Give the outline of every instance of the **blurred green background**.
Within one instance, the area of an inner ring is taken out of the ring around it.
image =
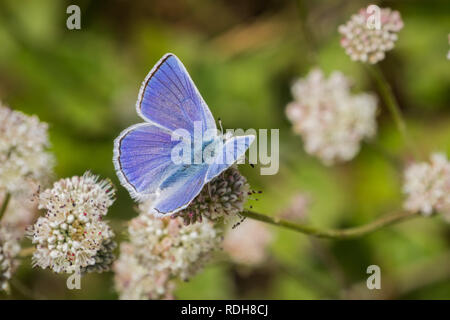
[[[274,216],[288,205],[293,195],[300,191],[308,193],[313,200],[307,215],[308,222],[321,227],[344,227],[364,224],[401,206],[401,167],[395,167],[382,153],[392,154],[404,164],[410,159],[388,113],[381,103],[378,132],[374,143],[365,143],[359,155],[349,163],[327,168],[303,151],[301,139],[293,134],[284,113],[285,105],[291,100],[290,85],[296,77],[304,76],[315,64],[327,71],[340,70],[354,79],[354,91],[377,91],[362,64],[351,62],[340,45],[337,27],[364,6],[373,3],[400,11],[405,24],[395,48],[380,65],[393,87],[407,120],[408,127],[424,155],[436,150],[450,153],[450,62],[446,58],[449,47],[447,35],[450,31],[450,12],[447,1],[349,1],[233,0],[73,1],[51,0],[0,0],[0,100],[13,108],[39,117],[49,123],[52,149],[57,159],[56,173],[58,177],[80,175],[87,170],[112,179],[118,188],[117,200],[108,215],[118,236],[123,238],[127,220],[135,216],[134,205],[125,189],[119,185],[112,164],[113,139],[127,126],[140,121],[134,107],[140,85],[149,70],[164,53],[173,52],[183,61],[215,117],[221,117],[225,128],[280,128],[280,172],[273,176],[259,176],[259,169],[241,168],[254,189],[265,191],[258,201],[251,202],[255,211]],[[189,282],[180,284],[176,294],[177,298],[206,299],[252,298],[275,299],[308,299],[350,297],[367,298],[450,298],[450,228],[440,216],[432,219],[416,219],[352,241],[329,241],[315,240],[293,232],[270,227],[275,239],[270,248],[270,259],[264,266],[242,272],[230,262],[214,262]],[[113,274],[89,275],[82,279],[82,290],[69,291],[65,286],[65,276],[57,276],[47,270],[32,269],[27,258],[16,274],[18,282],[10,296],[0,295],[2,299],[20,298],[87,299],[114,299]],[[372,264],[380,265],[382,272],[382,290],[371,292],[365,287],[366,267]],[[68,30],[66,9],[72,3],[81,7],[81,30]],[[313,51],[318,54],[315,62],[310,58]]]

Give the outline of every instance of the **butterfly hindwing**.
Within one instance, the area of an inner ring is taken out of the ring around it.
[[[215,177],[228,168],[244,155],[246,151],[250,146],[254,140],[255,136],[251,135],[241,136],[232,137],[224,142],[222,146],[222,150],[220,150],[215,161],[210,166],[207,174],[206,181],[210,181]]]
[[[163,181],[172,173],[176,171],[179,166],[174,164],[171,160],[171,154],[172,148],[179,142],[175,141],[171,141],[171,133],[166,130],[149,123],[143,123],[131,127],[126,130],[115,140],[114,157],[114,163],[121,182],[135,199],[140,200],[146,197],[145,196],[155,192]]]
[[[174,213],[187,207],[192,200],[200,193],[205,183],[205,179],[209,166],[206,164],[202,164],[198,165],[189,165],[176,172],[161,185],[157,200],[154,207],[158,214],[167,214]]]

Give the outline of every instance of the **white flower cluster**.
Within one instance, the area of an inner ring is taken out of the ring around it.
[[[235,263],[250,266],[257,266],[264,262],[268,258],[267,253],[268,245],[272,242],[273,238],[272,234],[268,228],[263,223],[253,220],[246,220],[235,228],[231,228],[226,234],[224,239],[223,246],[224,250]]]
[[[47,130],[47,124],[40,122],[36,116],[28,116],[20,112],[12,110],[0,104],[0,189],[12,193],[17,193],[27,191],[34,185],[46,182],[52,171],[54,163],[54,159],[52,155],[46,151],[49,146]]]
[[[220,233],[213,224],[208,221],[185,226],[182,219],[178,218],[156,218],[147,214],[142,214],[130,221],[129,230],[128,228],[131,243],[136,247],[135,252],[141,262],[148,266],[160,271],[165,270],[170,270],[171,274],[184,280],[187,280],[201,269],[205,262],[209,260],[212,252],[219,248],[222,240]]]
[[[141,214],[130,221],[128,230],[130,242],[121,246],[121,254],[118,261],[113,265],[116,273],[116,287],[123,299],[130,297],[145,299],[157,299],[171,296],[171,291],[173,287],[172,281],[177,278],[187,280],[201,270],[205,263],[210,260],[214,251],[220,247],[222,239],[221,234],[210,221],[206,220],[185,226],[182,217],[174,217],[157,218],[145,213],[145,205],[141,205]]]
[[[0,291],[9,291],[9,281],[13,273],[20,263],[17,257],[20,251],[20,247],[19,240],[13,231],[5,226],[0,226]]]
[[[292,87],[292,93],[295,100],[287,105],[286,112],[288,119],[292,122],[294,131],[302,136],[306,152],[317,156],[327,165],[350,160],[359,152],[361,140],[374,136],[376,132],[376,122],[377,100],[372,94],[351,94],[349,81],[342,73],[334,71],[327,80],[320,69],[314,69],[305,78],[297,80]]]
[[[341,44],[352,60],[357,61],[368,62],[372,64],[384,59],[386,51],[392,50],[398,37],[397,34],[403,27],[403,23],[399,11],[393,11],[389,8],[384,8],[380,9],[379,22],[379,29],[376,24],[368,20],[377,19],[377,12],[369,13],[368,9],[362,8],[358,14],[354,14],[348,22],[344,25],[339,26],[338,31],[344,36],[341,40]]]
[[[412,212],[419,212],[426,216],[430,215],[434,212],[438,212],[442,214],[450,220],[450,163],[444,153],[435,153],[431,155],[429,162],[415,163],[407,167],[405,171],[405,177],[403,190],[407,197],[404,204],[405,209]]]
[[[99,264],[96,254],[103,253],[105,243],[109,243],[114,235],[110,228],[103,218],[107,213],[108,208],[114,201],[115,189],[108,180],[98,181],[98,177],[88,172],[81,177],[77,176],[55,182],[52,189],[48,189],[38,195],[39,208],[47,211],[45,217],[40,217],[29,231],[29,235],[36,247],[33,257],[33,266],[44,268],[50,267],[54,272],[71,272]]]
[[[120,299],[125,300],[170,300],[174,299],[173,294],[175,287],[175,283],[170,277],[170,273],[168,270],[158,271],[148,268],[139,262],[135,252],[135,247],[129,243],[122,243],[120,247],[120,255],[118,260],[114,264],[115,277],[114,277],[116,289],[120,294]]]

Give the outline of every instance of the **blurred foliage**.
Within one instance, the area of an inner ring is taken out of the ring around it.
[[[221,118],[226,128],[280,128],[280,172],[273,176],[260,176],[258,168],[241,167],[254,189],[265,191],[260,199],[251,203],[256,211],[274,215],[287,206],[292,196],[299,191],[307,192],[313,199],[307,221],[322,227],[342,227],[362,224],[401,206],[401,169],[388,161],[386,154],[408,161],[401,139],[383,105],[378,119],[379,132],[375,141],[364,146],[354,162],[327,168],[303,151],[301,139],[294,136],[284,115],[284,107],[290,100],[290,85],[295,78],[304,75],[316,64],[328,72],[339,70],[354,78],[354,90],[377,91],[361,64],[351,62],[339,45],[338,27],[360,8],[367,5],[368,1],[304,1],[300,7],[297,2],[288,0],[221,0],[123,1],[0,0],[0,99],[15,109],[34,114],[50,124],[52,148],[58,161],[56,171],[58,178],[79,174],[88,169],[102,176],[112,178],[119,190],[117,200],[109,214],[117,234],[122,235],[126,221],[135,216],[134,205],[125,189],[119,186],[111,161],[114,138],[128,125],[139,122],[134,106],[140,84],[151,67],[165,52],[173,52],[181,58],[215,116]],[[229,263],[217,262],[189,282],[180,284],[176,297],[197,299],[232,298],[309,299],[339,297],[360,282],[365,283],[367,265],[381,265],[384,282],[381,296],[398,283],[408,283],[434,272],[428,269],[405,280],[408,270],[421,263],[438,259],[450,250],[450,228],[439,218],[406,222],[357,240],[334,242],[313,240],[299,234],[270,227],[276,235],[267,266],[245,272]],[[450,151],[450,84],[447,35],[450,30],[448,1],[418,1],[385,1],[377,3],[400,11],[405,23],[396,47],[381,64],[397,95],[411,131],[424,155],[434,150]],[[116,299],[111,273],[83,277],[81,292],[65,289],[65,278],[43,270],[31,270],[27,259],[18,272],[12,296],[1,298]],[[400,290],[389,298],[450,298],[450,274],[444,272],[442,277],[410,290]],[[66,7],[77,3],[82,10],[81,30],[66,29]],[[432,266],[438,270],[450,270],[450,261]],[[366,289],[362,297],[378,297]]]

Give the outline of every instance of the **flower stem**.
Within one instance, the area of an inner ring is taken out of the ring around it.
[[[6,211],[8,205],[11,197],[11,194],[8,192],[7,192],[3,201],[2,205],[0,209],[0,219],[1,219],[3,215]]]
[[[306,54],[308,61],[309,59],[309,64],[317,64],[317,46],[313,32],[310,30],[307,19],[308,17],[307,11],[307,7],[304,2],[304,0],[297,0],[297,5],[299,16],[301,31],[306,49],[307,50]]]
[[[367,66],[367,68],[370,73],[375,81],[380,93],[386,105],[390,112],[397,127],[404,139],[406,143],[413,153],[415,157],[418,157],[418,152],[415,146],[412,141],[408,135],[406,124],[403,117],[396,98],[395,97],[392,88],[377,65]]]
[[[335,239],[341,240],[363,236],[387,226],[392,225],[411,218],[420,216],[420,213],[403,212],[387,215],[367,224],[362,226],[344,229],[320,229],[307,225],[293,222],[275,217],[272,217],[246,210],[239,214],[246,217],[263,222],[289,229],[302,233],[320,238]]]

